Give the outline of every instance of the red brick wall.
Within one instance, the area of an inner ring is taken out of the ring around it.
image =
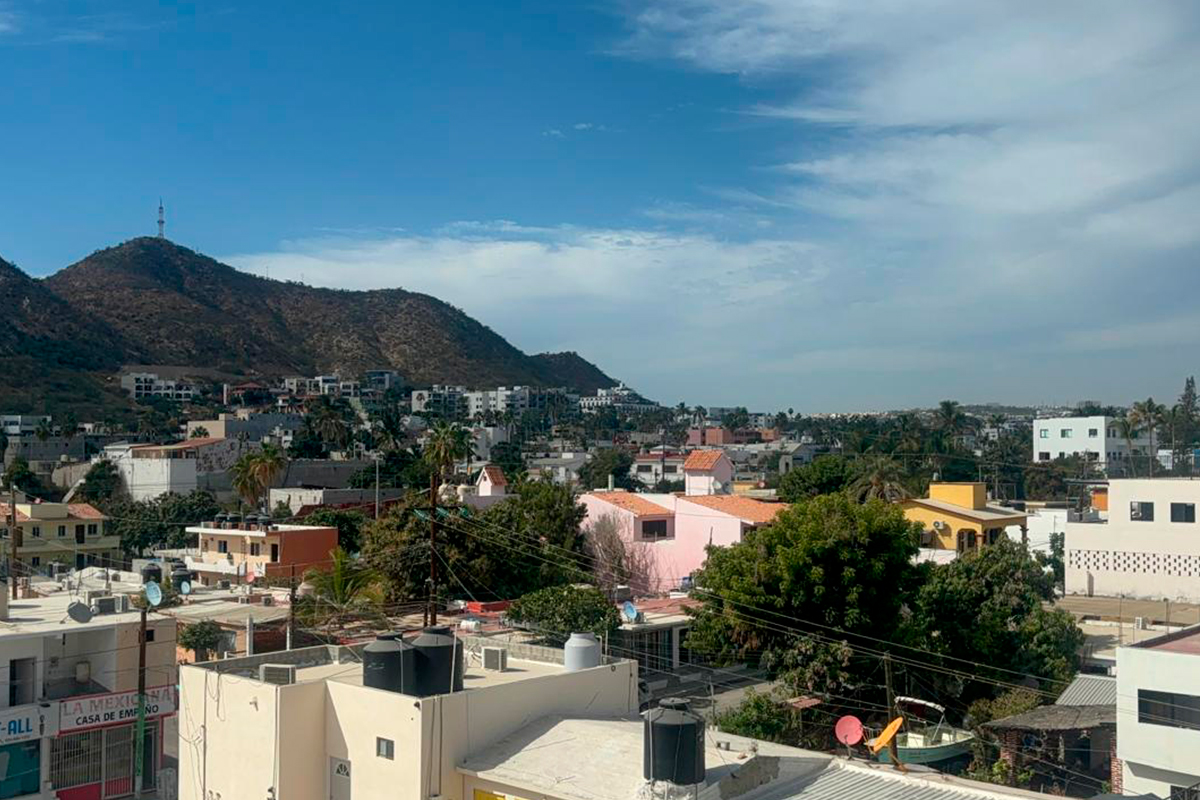
[[[1110,739],[1110,773],[1111,793],[1116,794],[1123,794],[1123,765],[1121,761],[1117,756],[1117,729],[1112,727]]]

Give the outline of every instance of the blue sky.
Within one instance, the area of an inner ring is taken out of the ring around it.
[[[659,400],[819,410],[889,408],[956,399],[1037,402],[1171,396],[1197,367],[1200,111],[1198,13],[1191,3],[1019,2],[1012,6],[923,0],[840,3],[833,0],[650,0],[577,3],[208,3],[196,5],[0,0],[0,254],[36,275],[48,274],[100,247],[153,231],[157,197],[167,200],[170,238],[255,273],[343,288],[395,286],[430,292],[468,311],[528,351],[574,349]]]

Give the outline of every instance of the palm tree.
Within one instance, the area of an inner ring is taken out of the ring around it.
[[[692,409],[693,419],[697,426],[703,425],[703,424],[707,417],[707,412],[706,408],[700,405],[697,405]]]
[[[1127,416],[1117,419],[1115,423],[1118,433],[1125,439],[1130,461],[1130,477],[1136,477],[1135,461],[1133,457],[1133,441],[1139,433],[1139,427],[1132,414]]]
[[[53,435],[53,430],[49,418],[42,418],[38,423],[35,430],[35,437],[41,442],[43,442]]]
[[[253,506],[261,494],[261,489],[254,459],[254,453],[245,453],[233,465],[230,470],[232,487],[242,500]]]
[[[267,491],[278,475],[286,466],[287,460],[282,450],[274,445],[265,445],[261,451],[243,454],[231,467],[232,487],[247,504],[258,507]]]
[[[343,609],[379,595],[379,578],[374,571],[349,554],[340,547],[335,547],[330,553],[329,569],[310,569],[305,576],[305,580],[312,586],[317,597],[321,600]]]
[[[1164,422],[1165,406],[1157,403],[1151,397],[1144,401],[1134,403],[1130,416],[1135,420],[1140,427],[1146,429],[1149,437],[1149,451],[1147,475],[1153,477],[1154,464],[1157,459],[1157,453],[1155,445],[1155,429]]]
[[[285,453],[278,446],[271,444],[265,444],[259,452],[254,455],[254,472],[258,479],[261,493],[265,495],[277,477],[286,468],[287,460]]]
[[[310,412],[309,416],[312,428],[322,440],[329,444],[342,447],[349,441],[351,432],[345,409],[332,402],[328,397],[321,396]]]
[[[906,499],[910,494],[904,484],[906,476],[902,467],[895,459],[885,456],[878,456],[863,464],[859,475],[846,490],[852,498],[861,503],[873,499],[878,499],[890,502]]]
[[[433,468],[432,481],[438,481],[448,473],[459,458],[469,458],[472,451],[472,438],[469,430],[457,424],[438,421],[430,430],[425,448],[425,457]]]
[[[936,426],[947,435],[952,438],[962,432],[967,427],[967,418],[957,401],[943,399],[935,413]]]

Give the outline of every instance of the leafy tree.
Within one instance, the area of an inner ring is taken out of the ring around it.
[[[480,526],[488,528],[488,536],[515,536],[524,551],[533,548],[541,551],[541,560],[524,558],[514,552],[513,563],[522,567],[522,572],[510,574],[505,582],[513,587],[513,596],[537,587],[565,583],[579,578],[579,558],[573,563],[564,553],[583,554],[585,541],[580,527],[586,515],[586,508],[576,501],[573,491],[568,487],[544,481],[526,481],[515,484],[513,496],[490,507],[480,515]]]
[[[820,456],[809,464],[793,469],[781,478],[777,492],[782,500],[793,503],[809,499],[821,495],[844,491],[854,481],[854,471],[851,465],[846,459],[836,456]]]
[[[203,425],[194,428],[189,438],[207,438],[211,435]]]
[[[800,642],[779,628],[789,618],[812,621],[838,630],[887,639],[895,633],[900,607],[915,570],[911,562],[918,549],[920,525],[906,520],[899,506],[875,500],[859,505],[840,492],[800,502],[778,515],[771,526],[747,532],[742,542],[726,547],[710,547],[705,565],[696,577],[701,602],[688,638],[688,649],[705,653],[722,662],[739,661],[763,651],[794,651]],[[796,683],[810,683],[811,674],[796,677]],[[778,617],[749,609],[767,609]]]
[[[205,620],[184,626],[179,630],[177,637],[178,645],[193,652],[198,663],[208,660],[209,651],[215,650],[221,643],[223,632],[220,626],[216,622],[209,620]]]
[[[429,464],[423,457],[422,451],[415,446],[411,448],[386,450],[379,464],[379,483],[382,488],[417,488],[428,487],[432,470]],[[374,464],[370,464],[355,472],[350,478],[348,484],[351,488],[374,488],[376,480],[376,469]]]
[[[593,587],[569,586],[554,586],[532,592],[521,596],[511,604],[506,613],[507,619],[520,626],[527,626],[556,643],[564,643],[572,632],[590,632],[601,638],[610,635],[620,627],[620,620],[616,607],[603,592]]]
[[[579,470],[581,487],[588,490],[606,488],[610,474],[617,488],[632,490],[637,487],[636,480],[629,474],[633,463],[633,457],[626,451],[615,447],[602,449]]]
[[[1043,607],[1054,598],[1052,579],[1023,546],[1003,538],[993,544],[933,569],[912,600],[912,615],[908,625],[913,643],[926,650],[989,665],[975,668],[982,680],[1011,681],[1013,672],[1042,677],[1047,691],[1059,691],[1073,676],[1079,665],[1079,651],[1085,639],[1068,612]],[[964,691],[977,693],[987,688],[974,683]]]
[[[311,425],[310,420],[306,418],[301,427],[294,435],[288,450],[288,455],[294,459],[323,459],[329,457],[329,447]]]
[[[361,546],[362,528],[367,518],[361,511],[350,509],[340,509],[324,507],[315,510],[303,518],[303,524],[334,527],[338,530],[338,546],[347,553],[358,553]]]
[[[508,480],[513,481],[518,481],[526,474],[527,468],[521,448],[518,444],[511,442],[501,442],[491,447],[490,458],[491,463],[499,466]]]
[[[748,410],[744,407],[737,407],[732,411],[723,416],[722,422],[725,427],[731,430],[738,430],[748,428],[750,420]]]
[[[49,497],[52,493],[50,489],[46,487],[40,478],[30,467],[27,460],[22,456],[16,456],[6,468],[0,485],[6,492],[14,488],[32,497],[43,498]]]
[[[795,711],[771,693],[756,692],[752,687],[738,705],[718,713],[715,721],[718,728],[727,733],[752,739],[768,741],[794,746],[802,746],[800,728]]]
[[[107,459],[101,459],[93,464],[85,475],[76,496],[85,502],[104,506],[124,493],[124,488],[121,476],[115,464]]]
[[[109,523],[112,533],[120,537],[122,550],[127,556],[140,557],[148,550],[160,548],[181,548],[194,543],[184,529],[201,521],[213,519],[221,510],[212,494],[201,490],[196,490],[186,495],[167,493],[150,500],[136,501],[124,499],[110,503],[106,510],[111,519]]]

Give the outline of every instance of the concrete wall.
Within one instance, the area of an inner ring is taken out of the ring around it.
[[[935,500],[954,504],[969,509],[981,509],[985,507],[987,502],[987,495],[985,483],[979,482],[944,482],[942,483],[931,483],[929,489],[929,498]]]
[[[192,459],[148,459],[121,457],[114,460],[124,484],[133,500],[149,500],[168,492],[183,494],[189,493],[197,488],[197,462]]]
[[[1191,602],[1200,601],[1200,523],[1170,522],[1170,506],[1172,502],[1192,503],[1200,510],[1200,481],[1159,477],[1155,479],[1120,479],[1110,481],[1108,522],[1068,522],[1066,530],[1066,592],[1074,594],[1133,597],[1143,599],[1167,599]],[[1130,504],[1134,501],[1154,503],[1154,521],[1132,520]]]
[[[1126,793],[1153,793],[1161,797],[1170,797],[1170,785],[1190,786],[1200,781],[1200,731],[1138,722],[1138,689],[1144,689],[1200,695],[1200,656],[1141,647],[1122,647],[1117,649],[1117,755],[1124,762],[1123,789]]]

